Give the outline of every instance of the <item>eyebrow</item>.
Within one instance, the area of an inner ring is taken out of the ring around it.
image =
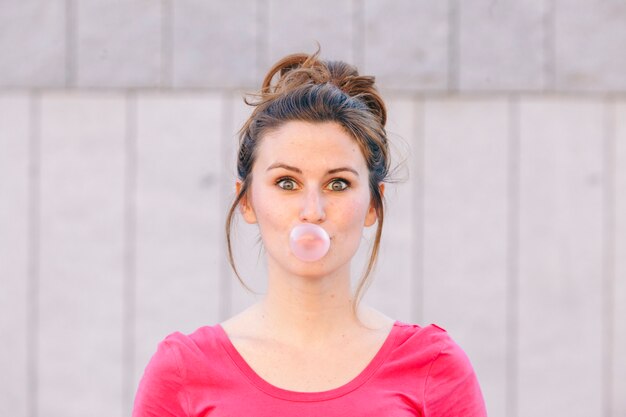
[[[302,172],[299,168],[295,167],[282,163],[274,163],[268,167],[266,171],[268,171],[272,169],[281,168],[292,171],[297,173],[302,174]],[[358,172],[354,169],[349,167],[338,167],[340,168],[335,168],[328,171],[327,170],[327,174],[333,174],[338,172],[347,171],[354,173],[357,177],[359,176]]]

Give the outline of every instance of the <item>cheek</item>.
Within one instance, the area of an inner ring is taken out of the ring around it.
[[[284,204],[275,204],[275,197],[264,191],[258,191],[253,194],[253,202],[257,219],[259,226],[265,225],[273,229],[278,228],[285,223],[286,215],[285,210],[286,208]]]
[[[367,205],[360,201],[354,201],[354,202],[346,206],[344,212],[344,216],[348,219],[350,224],[357,224],[362,226],[364,221],[365,215],[367,211]]]
[[[344,229],[344,232],[351,236],[358,236],[360,238],[368,209],[369,200],[369,196],[362,196],[337,207],[336,217],[337,221],[341,224],[340,228]]]
[[[336,218],[337,222],[336,227],[337,227],[335,239],[335,250],[343,255],[352,258],[358,250],[361,244],[363,235],[365,216],[367,207],[360,201],[357,200],[341,206],[341,211]]]
[[[274,256],[279,256],[278,253],[288,250],[288,238],[290,231],[290,227],[294,217],[294,207],[290,206],[285,200],[278,202],[276,194],[264,187],[259,187],[253,195],[253,203],[256,203],[255,208],[255,213],[257,220],[257,226],[266,251]]]

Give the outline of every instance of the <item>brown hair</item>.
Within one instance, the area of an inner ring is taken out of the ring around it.
[[[319,50],[312,55],[302,54],[289,55],[277,62],[266,75],[260,92],[252,96],[257,99],[253,101],[245,99],[246,104],[256,107],[239,132],[239,147],[237,165],[237,173],[242,185],[228,212],[226,222],[226,235],[229,262],[239,280],[245,288],[249,289],[237,271],[232,253],[231,236],[232,220],[238,206],[248,191],[252,180],[252,168],[255,161],[258,145],[265,134],[278,128],[288,121],[326,122],[330,121],[338,123],[354,137],[364,155],[369,172],[369,187],[377,217],[377,228],[366,271],[358,284],[353,302],[354,312],[370,282],[369,277],[376,264],[384,219],[384,196],[380,194],[379,183],[389,180],[389,148],[385,129],[386,117],[386,107],[374,84],[374,76],[360,76],[356,68],[342,61],[327,61],[319,59]]]

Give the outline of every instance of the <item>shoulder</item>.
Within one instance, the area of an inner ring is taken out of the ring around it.
[[[426,415],[444,415],[448,416],[481,417],[486,416],[484,402],[479,384],[472,365],[468,357],[461,347],[453,340],[445,329],[433,324],[423,327],[401,323],[397,323],[401,328],[399,334],[399,346],[406,345],[408,351],[419,358],[426,371],[426,375],[423,386],[423,398]]]
[[[423,327],[416,324],[409,324],[397,320],[394,325],[396,336],[396,346],[410,351],[419,352],[424,355],[428,355],[432,361],[443,351],[459,354],[463,352],[451,337],[445,329],[435,324],[431,324]]]
[[[220,328],[219,330],[219,325],[212,325],[210,326],[203,326],[190,333],[184,333],[177,331],[166,336],[160,343],[163,345],[182,347],[189,349],[202,349],[208,345],[216,343],[219,338]]]
[[[145,368],[135,396],[133,411],[133,417],[160,416],[164,415],[175,416],[188,416],[190,407],[188,389],[190,380],[197,378],[197,373],[205,371],[201,364],[211,363],[203,358],[217,344],[217,328],[206,326],[198,329],[190,334],[184,334],[180,332],[171,333],[161,341]]]
[[[219,325],[212,325],[208,326],[203,326],[190,333],[174,332],[168,335],[161,341],[159,345],[164,345],[182,354],[203,354],[214,350],[220,345],[223,332]]]
[[[168,335],[158,343],[156,351],[150,360],[149,367],[157,371],[178,373],[182,379],[187,378],[188,363],[198,361],[209,356],[214,356],[218,348],[219,344],[220,334],[218,326],[203,326],[190,333],[186,334],[178,331]]]
[[[430,362],[431,372],[433,372],[433,368],[441,367],[443,372],[449,373],[451,377],[455,373],[464,373],[473,372],[472,366],[468,357],[461,347],[455,342],[445,329],[435,324],[431,324],[423,327],[415,324],[411,324],[403,323],[398,321],[394,326],[398,327],[396,345],[401,348],[404,347],[407,351],[420,356],[426,361]]]

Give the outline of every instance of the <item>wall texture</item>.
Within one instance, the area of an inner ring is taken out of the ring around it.
[[[239,287],[225,260],[223,220],[234,191],[236,131],[250,111],[241,100],[243,92],[255,90],[268,67],[286,52],[313,51],[318,40],[324,56],[356,63],[363,73],[375,74],[390,109],[389,132],[398,153],[408,159],[397,175],[407,180],[388,189],[389,210],[378,271],[366,300],[397,319],[424,324],[435,322],[445,327],[469,354],[481,381],[491,417],[626,417],[626,103],[626,1],[622,0],[437,0],[321,0],[314,2],[278,0],[0,0],[0,415],[18,417],[129,416],[137,382],[158,341],[174,330],[189,332],[202,325],[219,322],[256,299]],[[263,258],[254,228],[239,222],[237,258],[243,274],[257,291],[263,292]],[[354,267],[358,273],[365,255],[362,250]]]

